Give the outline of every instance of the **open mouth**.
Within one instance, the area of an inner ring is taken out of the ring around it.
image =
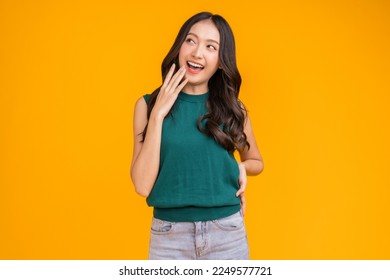
[[[204,69],[204,66],[200,64],[192,62],[193,61],[187,61],[187,64],[190,69],[199,70],[197,71]]]

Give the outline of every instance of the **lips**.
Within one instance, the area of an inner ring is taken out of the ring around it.
[[[190,73],[195,74],[199,73],[200,71],[204,69],[204,66],[201,64],[191,61],[187,61],[187,69]]]

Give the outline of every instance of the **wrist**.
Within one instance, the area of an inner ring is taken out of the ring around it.
[[[239,168],[245,171],[246,171],[246,167],[245,162],[239,162],[238,164]]]
[[[158,123],[162,123],[165,117],[166,116],[164,116],[153,111],[152,110],[150,117],[149,116],[149,121],[155,122]]]

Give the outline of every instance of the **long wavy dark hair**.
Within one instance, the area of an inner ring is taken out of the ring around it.
[[[209,91],[209,97],[207,103],[207,113],[198,119],[198,129],[203,133],[213,138],[218,143],[231,153],[238,149],[250,148],[247,138],[244,132],[244,126],[246,115],[246,110],[243,104],[239,101],[238,97],[241,84],[241,77],[236,64],[236,56],[234,35],[228,23],[222,16],[206,12],[201,12],[188,19],[181,28],[177,36],[173,45],[163,61],[161,67],[163,80],[164,80],[172,64],[179,65],[179,51],[189,32],[192,26],[196,23],[203,20],[212,20],[219,32],[220,36],[219,59],[220,67],[210,79],[208,83]],[[148,120],[161,87],[160,85],[150,96],[147,106],[147,116]],[[147,125],[142,134],[142,142],[146,137]],[[205,120],[204,127],[201,123]],[[180,67],[176,67],[176,71]]]

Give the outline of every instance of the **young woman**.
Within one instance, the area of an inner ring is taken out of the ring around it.
[[[241,78],[236,65],[235,44],[233,34],[227,22],[223,17],[206,12],[202,12],[188,19],[181,28],[173,45],[162,63],[163,84],[151,94],[143,96],[136,102],[134,114],[134,148],[131,169],[131,176],[137,193],[147,198],[148,205],[154,207],[148,259],[249,259],[247,239],[243,218],[245,207],[245,199],[246,175],[258,175],[263,169],[263,161],[255,140],[250,121],[244,106],[238,99],[241,82]],[[240,163],[236,161],[233,154],[236,149],[240,154]]]

